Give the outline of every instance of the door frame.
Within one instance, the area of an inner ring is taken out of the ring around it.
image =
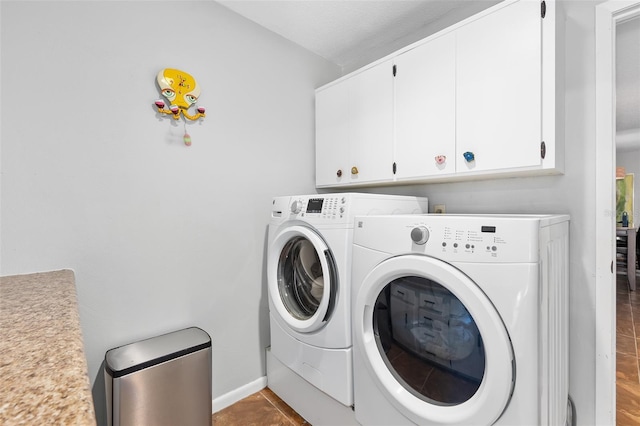
[[[596,263],[595,304],[595,424],[615,424],[616,412],[616,317],[615,239],[615,122],[616,117],[615,94],[615,30],[617,23],[640,14],[640,0],[610,0],[595,7],[595,36],[596,108],[595,187],[595,203],[596,207],[595,224]]]

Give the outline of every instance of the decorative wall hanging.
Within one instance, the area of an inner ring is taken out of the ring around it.
[[[630,173],[621,178],[616,178],[616,222],[617,226],[625,226],[623,223],[625,221],[623,217],[625,212],[626,213],[626,227],[634,227],[633,219],[634,203],[634,173]]]
[[[191,146],[191,137],[186,131],[186,120],[197,120],[206,116],[204,107],[196,107],[195,114],[191,115],[188,110],[195,105],[200,95],[201,91],[199,86],[194,77],[183,71],[170,68],[166,68],[159,71],[156,80],[161,93],[170,103],[167,109],[164,99],[159,99],[155,101],[155,105],[159,113],[169,115],[178,120],[182,117],[185,122],[185,134],[183,138],[185,145]]]

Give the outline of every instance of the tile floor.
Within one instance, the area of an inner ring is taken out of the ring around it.
[[[640,361],[639,357],[640,351],[640,289],[633,292],[629,291],[626,275],[618,275],[616,300],[617,310],[616,330],[617,342],[616,354],[617,422],[617,426],[636,425],[640,425]]]
[[[630,293],[625,275],[618,275],[617,280],[617,384],[617,426],[636,426],[640,424],[640,290]],[[269,389],[266,388],[212,415],[212,422],[217,426],[233,426],[237,425],[254,426],[293,426],[310,425],[306,421]]]
[[[294,426],[311,425],[268,388],[266,388],[258,392],[247,397],[233,405],[213,414],[212,419],[212,424],[216,426]]]

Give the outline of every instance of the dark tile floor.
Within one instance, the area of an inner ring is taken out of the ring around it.
[[[617,310],[616,330],[617,344],[616,352],[617,425],[621,426],[632,425],[636,426],[640,424],[640,365],[639,361],[640,347],[640,289],[633,292],[629,291],[626,275],[617,275],[617,282],[616,306]]]
[[[617,333],[617,426],[636,426],[640,423],[640,289],[634,292],[629,291],[625,275],[617,275],[617,319],[616,323]],[[234,426],[238,425],[251,426],[293,426],[310,425],[306,421],[269,389],[266,388],[212,415],[212,423],[218,426]]]
[[[216,426],[292,426],[311,425],[268,388],[266,388],[241,400],[233,405],[213,414],[212,419],[212,424]]]

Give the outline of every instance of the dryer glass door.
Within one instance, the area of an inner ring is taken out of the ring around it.
[[[420,276],[405,276],[391,281],[380,293],[375,303],[373,322],[376,343],[384,361],[398,381],[404,383],[409,391],[417,397],[431,403],[446,405],[457,405],[470,399],[480,387],[485,371],[485,348],[475,320],[459,299],[442,285]]]
[[[300,226],[292,226],[280,233],[272,242],[271,252],[279,255],[269,260],[269,290],[270,296],[280,316],[294,329],[301,332],[311,332],[322,328],[331,315],[334,306],[337,283],[336,269],[331,252],[323,240],[310,229]]]
[[[364,353],[365,364],[369,372],[392,403],[411,420],[419,424],[493,424],[506,408],[512,393],[515,379],[513,351],[504,323],[490,300],[471,279],[450,264],[425,256],[405,255],[391,258],[375,267],[364,280],[354,308],[354,337]]]

